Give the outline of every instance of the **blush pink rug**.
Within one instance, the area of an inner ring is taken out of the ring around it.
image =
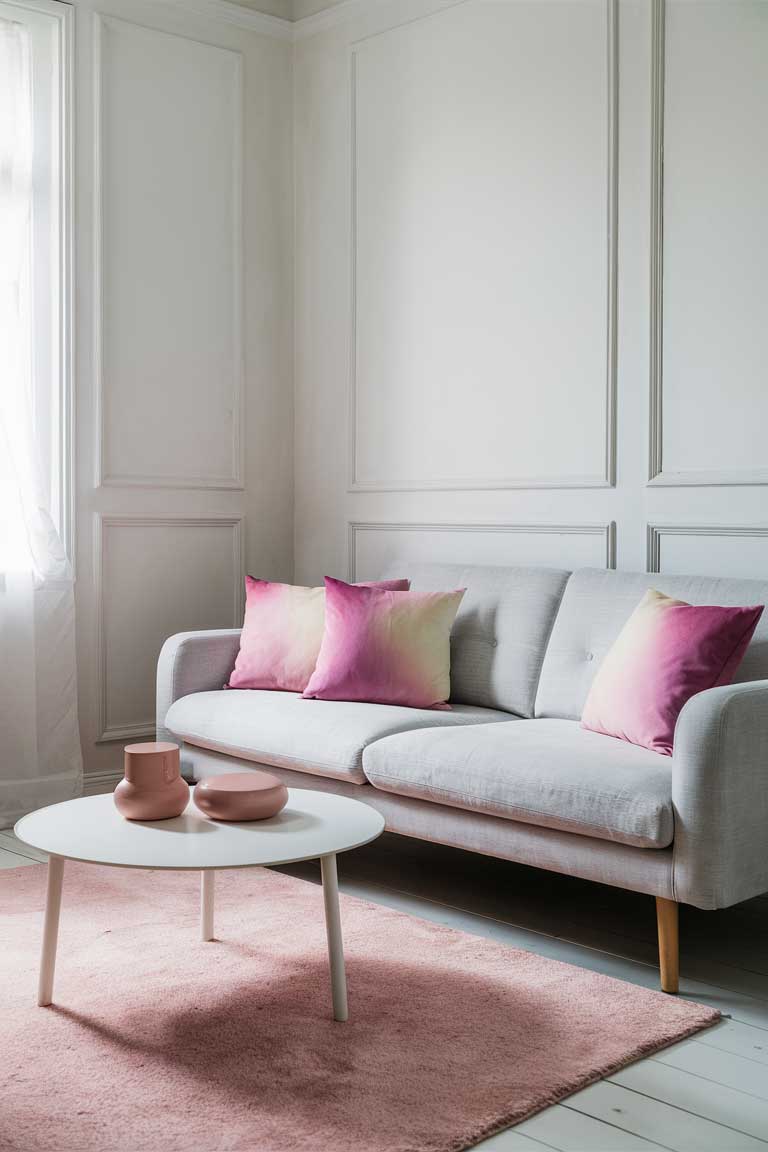
[[[320,887],[264,870],[219,872],[217,879],[216,942],[198,941],[198,874],[132,871],[67,863],[53,1007],[37,1008],[35,998],[46,867],[0,871],[0,1149],[21,1152],[144,1152],[249,1150],[265,1152],[457,1152],[638,1058],[715,1022],[717,1012],[351,898],[341,898],[352,1015],[348,1024],[333,1023],[331,1013]]]

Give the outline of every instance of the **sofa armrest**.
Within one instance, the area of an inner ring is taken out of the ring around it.
[[[158,741],[175,739],[165,726],[165,718],[172,702],[192,693],[222,689],[229,679],[239,650],[241,629],[224,629],[207,631],[179,633],[166,640],[158,657],[156,689],[156,728]]]
[[[768,679],[719,687],[695,695],[687,702],[679,717],[675,732],[672,778],[672,795],[675,818],[673,854],[673,885],[677,900],[705,908],[725,907],[768,890]]]

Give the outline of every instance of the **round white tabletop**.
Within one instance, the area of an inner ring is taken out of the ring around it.
[[[70,859],[113,866],[181,870],[221,869],[281,864],[343,852],[374,840],[384,829],[384,819],[375,809],[357,800],[317,791],[289,789],[288,804],[277,816],[266,820],[239,823],[214,821],[198,810],[191,799],[182,816],[158,821],[128,821],[118,812],[111,794],[79,798],[55,804],[25,816],[15,825],[15,834],[27,844],[51,854]]]

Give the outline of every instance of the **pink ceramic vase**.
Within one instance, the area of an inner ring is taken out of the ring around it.
[[[135,820],[162,820],[180,815],[187,805],[189,797],[189,787],[180,775],[180,763],[179,748],[176,744],[159,742],[149,742],[129,745],[124,748],[124,765],[125,777],[117,786],[114,793],[114,800],[118,809],[125,818]]]

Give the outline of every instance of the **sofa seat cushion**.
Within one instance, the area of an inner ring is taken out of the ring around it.
[[[516,722],[449,731],[438,729],[389,736],[367,747],[362,757],[367,779],[379,789],[504,818],[646,848],[665,848],[673,839],[670,759],[611,737],[584,730],[578,722],[563,720],[520,720]]]
[[[263,764],[280,766],[365,784],[366,778],[362,768],[362,752],[370,743],[388,735],[426,727],[450,727],[511,720],[508,713],[472,706],[456,706],[446,712],[396,706],[303,699],[299,694],[265,690],[221,690],[193,694],[177,700],[168,711],[164,725],[176,736],[187,743]]]

